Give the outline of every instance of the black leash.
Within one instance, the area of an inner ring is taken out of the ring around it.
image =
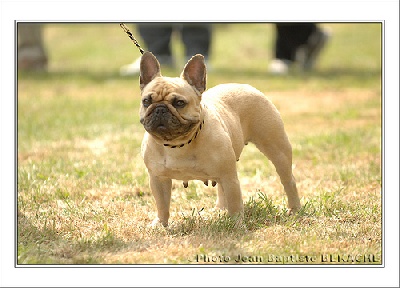
[[[139,50],[141,53],[142,55],[145,52],[140,46],[138,42],[134,37],[130,31],[126,26],[124,23],[120,23],[120,26],[133,42]]]

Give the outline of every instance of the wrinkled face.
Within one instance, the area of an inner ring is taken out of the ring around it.
[[[206,68],[204,62],[204,56],[197,54],[188,61],[183,70],[180,78],[162,77],[161,72],[160,65],[155,56],[150,52],[144,52],[141,58],[140,67],[140,85],[142,101],[140,111],[140,121],[148,133],[161,142],[172,141],[178,141],[187,140],[191,135],[195,134],[196,126],[200,124],[201,112],[201,95],[204,91],[206,86]]]
[[[156,138],[162,141],[169,141],[185,139],[190,135],[197,126],[200,121],[201,108],[200,107],[200,97],[193,87],[181,78],[157,77],[142,89],[141,107],[140,110],[140,121],[143,125],[146,131]]]

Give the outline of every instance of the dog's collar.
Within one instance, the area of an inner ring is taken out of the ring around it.
[[[184,146],[189,144],[197,137],[201,130],[204,125],[205,122],[204,119],[203,120],[200,124],[198,129],[195,133],[193,137],[187,142],[182,144],[173,145],[169,144],[163,144],[164,146],[172,148],[180,148],[184,147]]]

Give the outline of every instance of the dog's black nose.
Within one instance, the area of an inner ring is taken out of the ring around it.
[[[164,104],[160,104],[155,108],[154,112],[155,114],[161,116],[163,114],[167,113],[169,111],[166,105]]]

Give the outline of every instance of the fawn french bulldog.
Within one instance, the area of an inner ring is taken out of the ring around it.
[[[146,52],[142,55],[140,67],[140,84],[141,94],[140,121],[146,130],[142,144],[142,155],[149,174],[151,190],[156,202],[158,215],[153,224],[161,223],[164,227],[168,225],[172,183],[172,179],[181,180],[186,188],[188,180],[202,180],[207,186],[209,179],[215,186],[217,182],[218,194],[216,204],[218,208],[227,209],[228,214],[241,219],[243,215],[243,205],[242,194],[236,168],[236,163],[246,143],[251,142],[274,164],[288,198],[288,211],[296,211],[301,207],[294,177],[292,173],[292,148],[284,129],[284,125],[277,109],[261,92],[249,85],[241,84],[221,84],[206,91],[206,68],[203,55],[197,54],[188,61],[179,78],[162,77],[159,62],[152,53]]]

